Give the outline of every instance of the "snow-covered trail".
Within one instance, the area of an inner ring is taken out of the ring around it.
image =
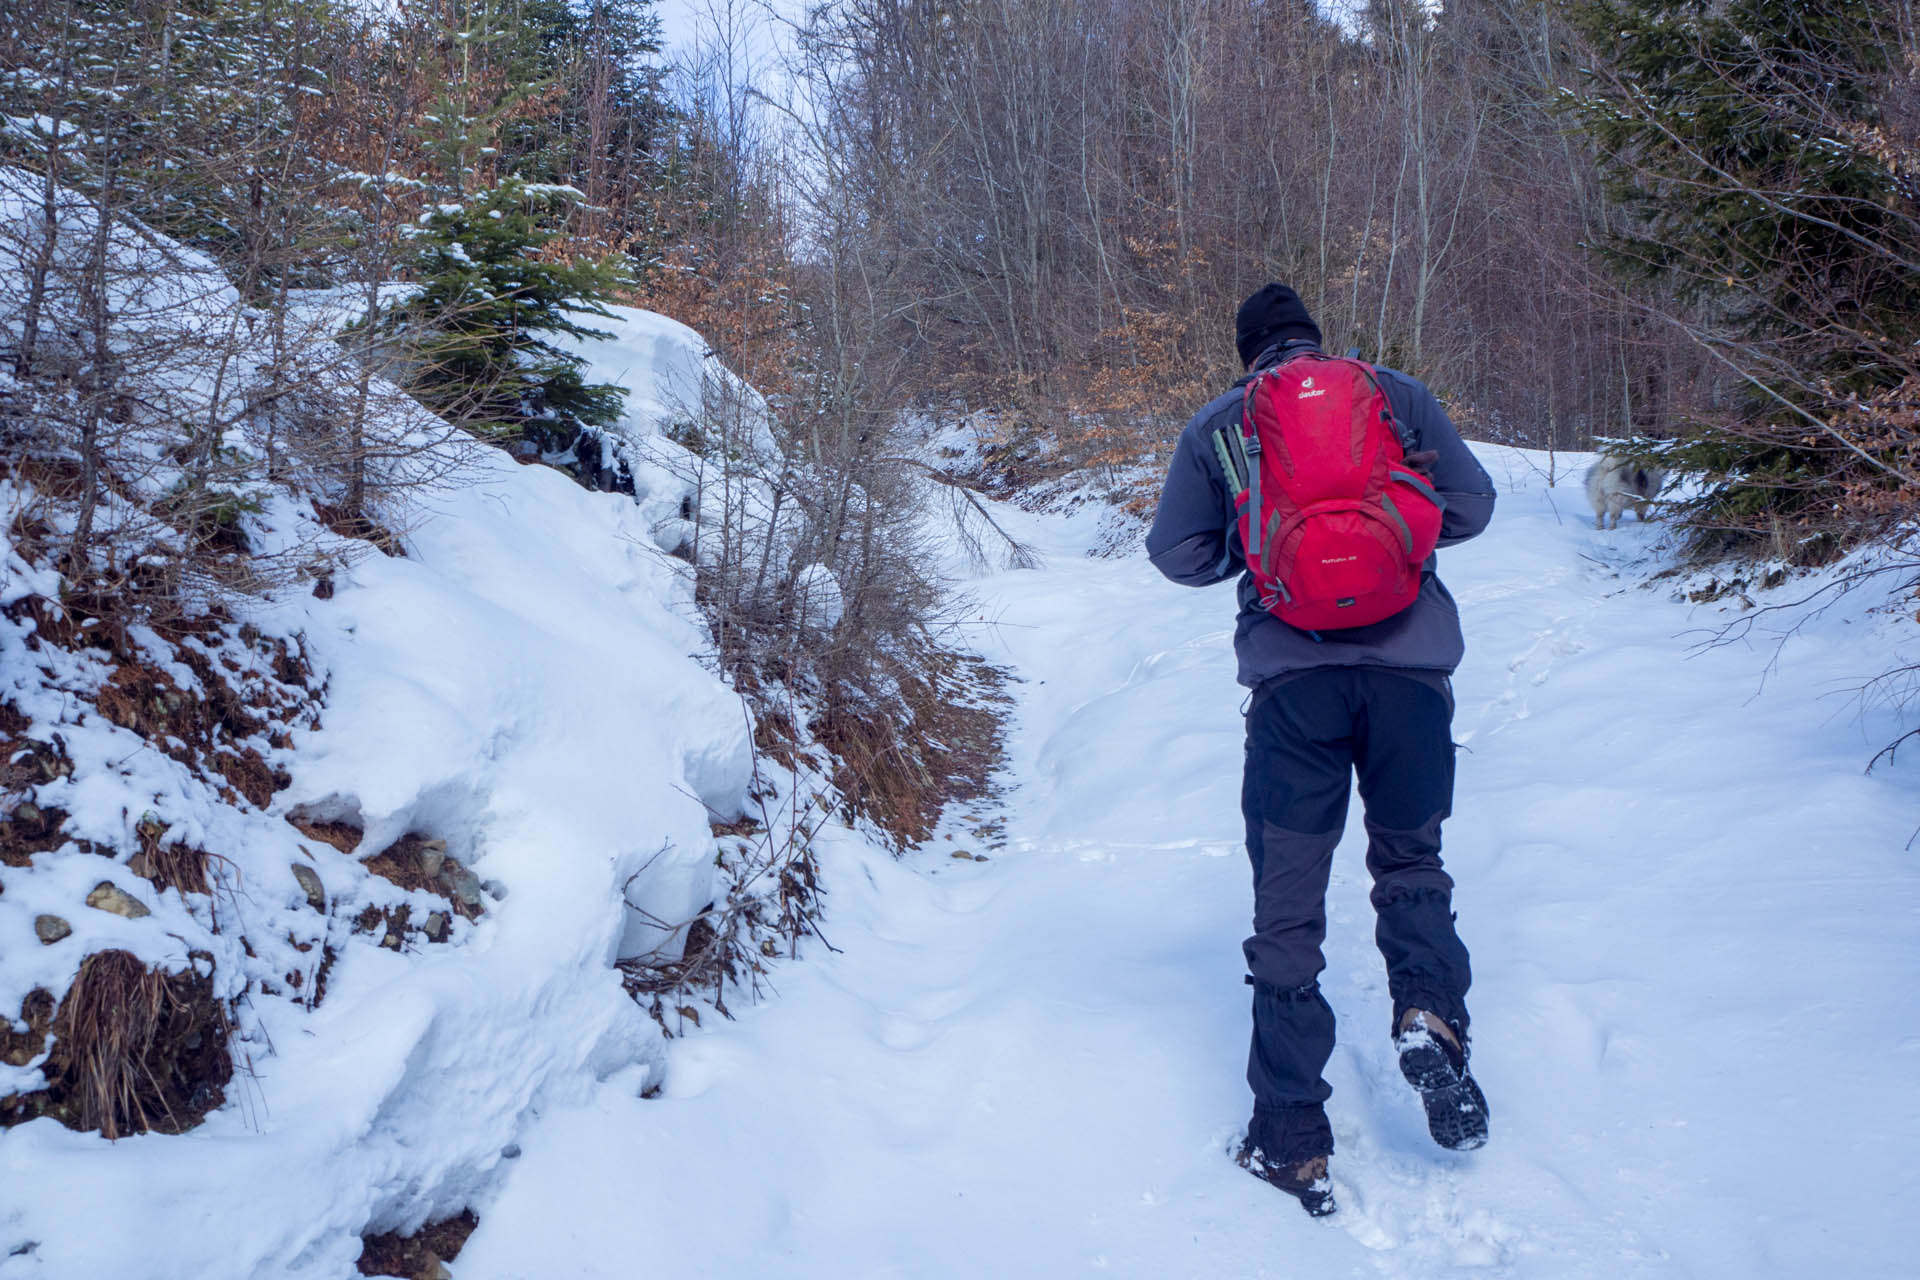
[[[1330,1070],[1340,1215],[1320,1223],[1234,1167],[1227,1153],[1250,1105],[1242,1077],[1249,1011],[1238,948],[1251,908],[1238,809],[1242,693],[1232,682],[1230,589],[1190,592],[1162,583],[1141,558],[1086,559],[1095,521],[1006,513],[1047,563],[979,582],[981,650],[1019,673],[1005,846],[984,863],[951,856],[981,847],[965,828],[897,864],[848,843],[828,851],[832,952],[778,969],[779,998],[673,1043],[663,1097],[645,1101],[607,1089],[597,1105],[543,1116],[456,1270],[458,1278],[574,1276],[1435,1276],[1912,1276],[1905,1216],[1920,1196],[1911,1153],[1920,1149],[1920,855],[1902,851],[1920,814],[1911,763],[1863,777],[1860,767],[1885,729],[1831,691],[1883,665],[1884,629],[1856,611],[1822,617],[1787,649],[1761,694],[1771,647],[1735,645],[1689,656],[1690,631],[1733,615],[1671,602],[1619,575],[1652,531],[1593,532],[1573,478],[1550,495],[1525,454],[1485,449],[1503,501],[1487,536],[1442,558],[1470,637],[1458,684],[1459,794],[1446,839],[1462,933],[1474,955],[1475,1066],[1494,1107],[1491,1146],[1468,1156],[1434,1149],[1387,1045],[1388,1000],[1372,933],[1357,808],[1336,866],[1325,984],[1343,1037]]]

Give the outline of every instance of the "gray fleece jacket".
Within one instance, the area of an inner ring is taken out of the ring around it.
[[[1252,688],[1280,676],[1320,666],[1379,666],[1420,672],[1451,673],[1464,655],[1464,642],[1457,607],[1436,573],[1436,557],[1428,561],[1417,600],[1400,614],[1368,626],[1316,633],[1293,628],[1260,607],[1245,563],[1232,495],[1210,437],[1215,428],[1240,431],[1244,378],[1193,416],[1179,439],[1146,545],[1153,565],[1171,581],[1200,588],[1240,574],[1235,645],[1240,683]],[[1492,483],[1430,391],[1417,378],[1379,367],[1380,380],[1396,416],[1412,442],[1409,451],[1432,450],[1439,454],[1431,469],[1434,486],[1446,503],[1439,546],[1455,545],[1480,533],[1490,521],[1495,501]]]

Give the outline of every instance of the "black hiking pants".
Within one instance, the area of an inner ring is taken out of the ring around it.
[[[1254,933],[1242,944],[1255,994],[1248,1078],[1256,1100],[1250,1138],[1276,1162],[1332,1153],[1332,1138],[1323,1105],[1332,1092],[1321,1075],[1334,1047],[1335,1016],[1318,988],[1326,926],[1325,901],[1334,850],[1343,833],[1353,776],[1363,799],[1378,946],[1385,960],[1396,1022],[1409,1006],[1437,1013],[1464,1034],[1468,1021],[1464,998],[1470,982],[1469,957],[1455,931],[1450,899],[1453,882],[1442,867],[1440,827],[1450,812],[1454,771],[1450,695],[1438,674],[1397,672],[1386,668],[1324,667],[1262,685],[1249,708],[1242,802],[1255,890]]]

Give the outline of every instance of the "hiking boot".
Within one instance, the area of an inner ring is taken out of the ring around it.
[[[1425,1010],[1409,1007],[1401,1017],[1395,1037],[1401,1073],[1421,1095],[1432,1139],[1440,1146],[1454,1150],[1475,1150],[1487,1142],[1489,1110],[1485,1097],[1467,1069],[1466,1054],[1460,1035],[1444,1020]]]
[[[1269,1163],[1260,1149],[1249,1139],[1243,1143],[1236,1157],[1237,1162],[1255,1176],[1296,1198],[1310,1216],[1318,1218],[1333,1214],[1337,1209],[1328,1173],[1328,1157],[1323,1155],[1286,1163]]]

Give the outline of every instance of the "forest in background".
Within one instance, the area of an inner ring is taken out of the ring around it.
[[[875,708],[938,704],[940,594],[917,538],[929,490],[965,506],[970,478],[928,466],[926,432],[960,420],[985,433],[1000,477],[1076,476],[1141,509],[1158,459],[1189,411],[1235,376],[1229,327],[1236,302],[1268,278],[1295,285],[1336,347],[1419,374],[1472,436],[1555,451],[1620,440],[1699,483],[1673,504],[1699,551],[1811,565],[1903,525],[1914,513],[1920,392],[1920,55],[1911,0],[1451,0],[1370,0],[1333,19],[1311,0],[1249,5],[1238,0],[847,0],[788,17],[744,0],[700,6],[697,40],[667,64],[650,0],[22,0],[0,18],[0,161],[38,177],[44,224],[1,408],[11,453],[64,466],[74,517],[60,559],[76,593],[124,594],[136,558],[162,598],[178,579],[94,520],[136,416],[168,418],[182,475],[166,517],[186,535],[168,556],[233,553],[242,481],[265,463],[226,450],[226,430],[244,414],[282,414],[340,529],[384,536],[367,464],[395,447],[368,434],[377,372],[471,435],[608,489],[631,484],[613,435],[621,391],[588,383],[563,344],[615,300],[660,310],[696,328],[771,405],[778,448],[760,450],[725,394],[689,409],[683,434],[725,510],[764,492],[793,533],[779,565],[742,541],[746,520],[705,520],[689,553],[721,652],[734,672],[797,679],[820,693],[829,737],[868,765],[909,758],[908,737],[873,731]],[[104,249],[117,228],[159,231],[204,253],[239,285],[240,307],[214,341],[286,353],[186,413],[143,389],[142,327]],[[793,589],[810,563],[831,568],[847,606],[829,638],[801,626]],[[340,337],[332,369],[300,356],[319,295]],[[90,244],[59,224],[69,194],[103,209]],[[888,788],[907,811],[925,761]]]
[[[1231,308],[1268,278],[1293,283],[1321,322],[1329,345],[1418,373],[1476,437],[1555,450],[1624,439],[1706,482],[1683,512],[1699,549],[1814,563],[1912,512],[1920,262],[1920,84],[1912,4],[1754,0],[1451,0],[1444,5],[1369,0],[1333,22],[1317,4],[1180,3],[857,0],[816,13],[800,42],[827,141],[810,166],[840,202],[835,237],[912,359],[921,394],[990,405],[1069,445],[1075,462],[1128,461],[1164,443],[1188,411],[1233,378]]]

